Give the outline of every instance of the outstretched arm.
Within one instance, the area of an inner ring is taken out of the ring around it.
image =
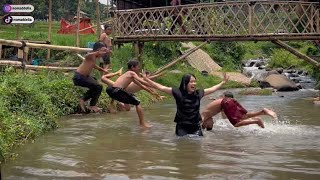
[[[132,73],[133,78],[133,82],[143,89],[150,93],[151,94],[157,97],[157,98],[161,96],[160,95],[156,93],[156,92],[152,90],[148,87],[144,85],[143,84],[143,80],[139,77],[138,76],[136,73]]]
[[[204,90],[204,96],[208,95],[216,91],[222,87],[229,79],[229,77],[225,74],[227,73],[223,73],[223,81],[220,83],[216,85],[211,87],[212,88],[208,88]]]
[[[147,82],[154,88],[159,90],[160,91],[161,91],[170,95],[172,95],[172,89],[171,87],[167,87],[153,81],[148,78],[144,75],[143,74],[143,79]]]

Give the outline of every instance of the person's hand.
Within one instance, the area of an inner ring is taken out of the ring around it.
[[[146,74],[142,69],[142,73],[140,73],[141,77],[145,80],[147,80],[148,79]]]
[[[227,76],[226,72],[224,72],[222,73],[223,77],[223,83],[227,83],[229,80],[229,76]]]
[[[159,101],[163,100],[163,96],[162,96],[159,94],[155,92],[153,92],[153,96]]]

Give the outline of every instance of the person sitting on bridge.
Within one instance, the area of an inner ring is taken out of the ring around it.
[[[262,128],[264,128],[264,125],[261,119],[262,118],[256,117],[262,115],[266,115],[270,116],[275,119],[277,119],[277,116],[275,112],[269,109],[265,108],[264,107],[261,111],[255,112],[249,112],[244,108],[235,100],[233,95],[230,91],[226,91],[221,98],[214,100],[206,106],[201,114],[203,123],[202,124],[202,128],[204,129],[211,130],[213,126],[213,118],[211,118],[220,112],[228,118],[231,124],[235,127],[239,127],[248,125],[252,124],[256,124]]]
[[[108,86],[106,91],[107,93],[111,98],[123,103],[127,104],[131,104],[136,106],[136,111],[138,115],[139,119],[140,126],[146,128],[152,127],[144,121],[144,117],[141,105],[140,106],[140,101],[132,94],[126,91],[127,87],[128,88],[129,84],[133,82],[157,98],[160,98],[160,95],[156,93],[152,90],[149,88],[145,86],[143,86],[144,81],[142,81],[140,77],[136,74],[139,73],[139,61],[135,60],[131,60],[127,63],[128,67],[128,71],[120,76],[114,83],[113,85]]]
[[[90,75],[93,69],[98,69],[98,70],[103,72],[108,73],[108,71],[104,69],[103,69],[96,65],[96,59],[103,56],[110,51],[105,47],[103,43],[99,42],[98,42],[94,44],[93,48],[93,52],[88,53],[82,63],[76,70],[73,79],[74,85],[89,88],[89,89],[79,101],[79,105],[81,109],[82,112],[87,112],[87,107],[86,109],[85,102],[90,99],[90,105],[88,108],[88,110],[95,112],[98,112],[102,109],[96,106],[97,103],[102,90],[102,85],[98,83],[96,79],[91,76]]]

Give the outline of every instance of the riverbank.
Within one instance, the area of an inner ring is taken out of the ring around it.
[[[35,73],[24,73],[19,70],[11,68],[5,68],[1,74],[0,79],[0,119],[0,153],[3,158],[1,161],[15,157],[15,154],[10,153],[12,149],[19,145],[34,139],[46,132],[54,129],[59,126],[58,119],[63,116],[76,112],[78,104],[78,98],[85,92],[84,88],[75,87],[71,79],[72,73],[68,74],[45,71]],[[220,82],[220,78],[212,76],[205,76],[189,67],[179,67],[181,74],[177,74],[167,73],[158,79],[157,81],[168,86],[178,86],[180,82],[183,73],[193,73],[197,78],[199,88],[209,87]],[[144,108],[155,102],[154,98],[148,93],[142,91],[136,94],[142,102]],[[106,111],[107,104],[111,101],[105,92],[105,87],[100,97],[98,105]],[[236,82],[229,82],[224,88],[244,87]],[[97,78],[99,78],[99,73],[95,73]]]

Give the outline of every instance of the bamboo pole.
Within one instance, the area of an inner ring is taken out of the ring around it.
[[[80,1],[82,0],[78,0],[77,15],[77,23],[76,38],[76,46],[79,47],[80,45],[80,35],[79,37],[80,31],[79,33],[80,27]]]
[[[26,46],[32,48],[44,49],[59,50],[63,50],[77,52],[89,52],[93,50],[90,48],[81,48],[77,47],[63,46],[51,45],[43,44],[39,44],[26,42]],[[10,40],[8,40],[0,39],[0,44],[12,46],[17,47],[21,47],[22,45],[22,43],[18,41]]]
[[[0,44],[0,60],[2,57],[2,44]]]
[[[206,41],[201,44],[191,49],[190,49],[187,51],[182,55],[176,59],[163,66],[159,68],[153,73],[152,74],[152,75],[156,75],[160,74],[160,73],[174,65],[178,62],[185,58],[194,52],[199,49],[203,46],[209,42],[207,41]]]
[[[96,30],[97,34],[97,38],[99,39],[101,33],[100,29],[101,31],[100,20],[100,5],[99,0],[95,0],[96,8],[96,14],[97,18],[96,16],[97,26],[97,32]]]
[[[115,36],[114,39],[115,42],[122,42],[120,43],[137,41],[138,40],[142,42],[159,41],[202,41],[206,40],[213,41],[220,41],[224,42],[237,41],[270,41],[279,39],[280,40],[320,40],[320,31],[319,33],[297,34],[276,34],[272,33],[268,34],[264,34],[242,35],[203,35],[205,36],[197,35],[186,35],[172,36],[174,35],[168,36],[170,35],[149,36],[145,35],[141,36]]]
[[[33,70],[42,70],[47,69],[47,70],[64,71],[74,71],[78,68],[76,67],[64,67],[48,66],[39,66],[29,65],[25,65],[24,69]],[[22,63],[18,61],[2,60],[0,62],[0,66],[11,66],[17,68],[22,68]]]
[[[48,41],[51,42],[51,38],[52,24],[52,0],[49,0],[49,20],[48,35]],[[50,49],[48,49],[47,54],[47,59],[50,59]]]
[[[301,53],[295,49],[283,42],[279,40],[273,40],[275,41],[271,41],[275,44],[279,46],[293,54],[299,58],[302,59],[315,66],[320,67],[320,63],[313,59]]]

